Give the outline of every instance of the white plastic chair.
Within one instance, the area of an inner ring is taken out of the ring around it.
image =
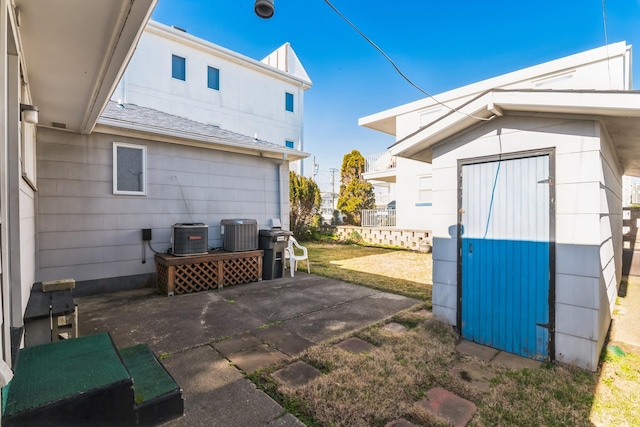
[[[297,268],[297,261],[307,260],[307,265],[308,273],[310,273],[310,268],[307,249],[306,247],[300,245],[293,236],[290,236],[288,240],[288,246],[285,250],[285,257],[289,258],[290,262],[290,271],[291,277],[294,277],[294,273]],[[297,255],[295,250],[302,251],[303,254]]]

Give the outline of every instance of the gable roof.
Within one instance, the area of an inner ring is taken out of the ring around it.
[[[309,76],[289,42],[287,42],[263,59],[261,62],[276,68],[298,78],[303,81],[305,81],[311,86],[311,80]]]
[[[599,120],[606,128],[613,144],[624,174],[640,176],[640,91],[607,91],[507,90],[495,89],[484,92],[462,106],[456,111],[452,111],[394,144],[390,149],[391,155],[395,155],[430,162],[434,145],[464,131],[481,121],[512,113],[559,115],[595,120]]]
[[[153,139],[165,142],[180,144],[240,153],[283,160],[293,161],[308,157],[309,153],[288,148],[284,146],[226,130],[213,125],[198,122],[149,108],[130,104],[123,105],[110,101],[99,119],[95,131],[99,132]]]
[[[364,117],[359,119],[359,125],[396,136],[396,120],[397,116],[425,109],[438,107],[439,103],[443,103],[455,108],[470,98],[489,90],[496,88],[513,89],[535,89],[539,87],[546,89],[554,89],[631,90],[631,46],[622,41],[522,69],[467,85],[438,94],[431,98],[425,98]],[[605,74],[610,62],[615,59],[622,60],[622,66],[614,69],[616,81],[602,79],[596,84],[593,79],[587,79],[580,85],[570,81],[571,87],[565,86],[570,82],[561,80],[583,66],[598,63],[605,63]]]

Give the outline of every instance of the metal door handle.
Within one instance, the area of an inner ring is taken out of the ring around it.
[[[469,243],[468,250],[469,253],[473,253],[473,244],[471,243]]]

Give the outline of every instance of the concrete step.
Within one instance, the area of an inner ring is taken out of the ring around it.
[[[134,398],[134,405],[133,412],[135,425],[156,425],[183,415],[184,409],[182,390],[146,344],[141,344],[119,350],[120,355],[133,380]]]

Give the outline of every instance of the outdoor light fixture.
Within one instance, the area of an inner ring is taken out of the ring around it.
[[[274,0],[255,0],[254,10],[257,16],[264,19],[268,19],[272,17],[274,13]]]
[[[24,122],[32,124],[38,124],[38,109],[36,106],[25,104],[20,104],[20,108],[22,119]]]

